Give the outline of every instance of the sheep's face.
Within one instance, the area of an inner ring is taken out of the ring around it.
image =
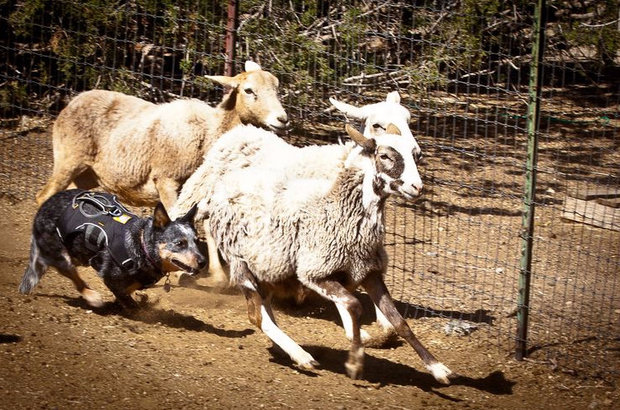
[[[376,179],[382,182],[377,185],[383,189],[383,193],[399,195],[409,200],[418,196],[422,193],[423,186],[415,160],[419,154],[417,145],[413,144],[411,139],[405,138],[399,135],[389,134],[384,134],[374,138],[377,143],[377,147],[375,151]]]
[[[335,100],[334,98],[330,98],[330,102],[340,111],[349,117],[363,121],[365,125],[363,135],[367,137],[375,137],[387,134],[388,125],[392,124],[398,128],[402,136],[413,140],[417,157],[421,154],[421,150],[409,127],[411,116],[408,110],[400,104],[400,97],[397,91],[393,91],[388,94],[385,101],[360,107],[356,107],[352,105]]]
[[[258,64],[248,61],[245,66],[246,71],[233,77],[219,76],[206,76],[212,80],[232,88],[232,95],[236,110],[243,124],[250,124],[277,132],[284,132],[289,126],[288,117],[278,97],[279,80],[269,72],[262,70]]]
[[[388,124],[385,134],[371,138],[367,138],[351,127],[347,126],[347,131],[353,140],[361,146],[363,155],[369,156],[373,161],[372,173],[373,171],[372,189],[376,195],[382,197],[392,194],[401,196],[408,200],[414,199],[421,194],[423,186],[415,160],[419,157],[418,147],[411,138],[404,138],[393,124]]]
[[[278,132],[286,130],[289,124],[287,115],[278,98],[278,91],[279,81],[275,76],[268,72],[260,70],[258,71],[247,71],[237,87],[237,109],[239,112],[243,123],[259,126]]]

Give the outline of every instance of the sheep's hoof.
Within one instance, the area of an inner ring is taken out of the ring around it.
[[[231,287],[230,282],[227,278],[222,278],[215,276],[210,275],[205,277],[204,281],[204,285],[218,292],[223,293],[227,293],[235,290],[235,287]]]
[[[217,268],[209,269],[207,279],[207,281],[212,287],[220,289],[225,289],[230,287],[230,281],[229,276],[224,269],[220,267],[221,268]]]
[[[348,376],[352,379],[356,380],[361,378],[363,374],[363,363],[352,363],[348,361],[345,365],[346,372]]]
[[[293,359],[297,366],[305,370],[312,370],[316,368],[319,364],[310,354],[304,351],[304,354],[299,357],[293,358]]]
[[[320,364],[315,360],[313,359],[307,362],[302,362],[304,363],[297,362],[297,366],[305,370],[314,370]]]
[[[181,273],[178,280],[178,284],[180,287],[191,288],[196,288],[197,286],[197,279],[194,275],[190,275],[186,273]]]
[[[450,381],[449,379],[453,374],[451,370],[441,363],[435,363],[427,367],[430,372],[431,372],[437,381],[445,385],[449,385]]]
[[[104,304],[103,300],[101,296],[98,292],[91,289],[84,289],[81,293],[82,296],[90,306],[97,308],[101,308]]]
[[[345,364],[345,368],[348,376],[353,379],[360,379],[363,373],[364,355],[364,349],[360,347],[361,348],[355,349],[355,348],[349,352],[349,358]]]
[[[283,356],[287,356],[293,361],[295,365],[305,370],[312,370],[316,368],[319,364],[310,354],[301,348],[297,349],[293,352],[287,352],[281,347],[275,343],[272,344],[273,353]]]

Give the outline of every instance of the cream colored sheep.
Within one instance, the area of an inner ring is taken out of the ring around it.
[[[245,72],[233,77],[219,76],[206,77],[231,89],[216,108],[196,99],[182,99],[163,104],[154,104],[135,97],[116,92],[100,90],[87,91],[75,97],[59,115],[53,127],[53,149],[54,161],[53,174],[36,198],[39,205],[58,191],[65,190],[73,181],[78,187],[88,189],[97,185],[119,196],[125,202],[134,205],[154,206],[160,199],[167,209],[171,209],[184,182],[200,165],[207,150],[220,135],[240,124],[250,124],[276,131],[286,129],[289,119],[277,96],[278,79],[270,73],[262,70],[258,64],[248,61],[245,65]]]

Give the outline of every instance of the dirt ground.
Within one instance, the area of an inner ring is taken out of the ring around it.
[[[2,140],[2,164],[14,164],[2,168],[5,183],[28,188],[25,193],[0,195],[0,209],[5,216],[0,224],[0,409],[32,408],[306,408],[310,409],[407,408],[587,409],[618,408],[620,396],[615,385],[596,378],[577,377],[554,370],[546,363],[514,360],[513,356],[491,345],[482,331],[466,336],[446,335],[441,328],[448,320],[437,318],[407,319],[415,333],[435,355],[460,376],[449,386],[441,386],[426,372],[417,356],[408,345],[397,343],[381,348],[367,348],[363,380],[349,380],[344,370],[348,344],[333,305],[315,301],[303,306],[279,305],[276,312],[280,327],[320,362],[320,368],[310,371],[298,369],[271,347],[269,339],[248,322],[244,298],[235,292],[219,293],[209,286],[208,278],[201,278],[196,288],[179,287],[174,276],[170,293],[163,290],[163,280],[147,292],[149,299],[146,307],[137,313],[126,313],[114,304],[112,295],[90,269],[82,269],[83,276],[105,296],[106,306],[97,310],[87,306],[67,280],[53,271],[48,272],[31,296],[18,294],[17,287],[27,262],[31,221],[35,210],[32,194],[42,183],[41,167],[49,171],[51,156],[48,132]],[[373,318],[368,314],[363,322],[368,326]],[[362,295],[366,311],[372,310]]]

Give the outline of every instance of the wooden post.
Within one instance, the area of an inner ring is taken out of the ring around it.
[[[228,7],[226,34],[225,41],[226,50],[225,71],[225,75],[230,76],[234,76],[234,69],[236,38],[238,7],[238,0],[229,0]]]

